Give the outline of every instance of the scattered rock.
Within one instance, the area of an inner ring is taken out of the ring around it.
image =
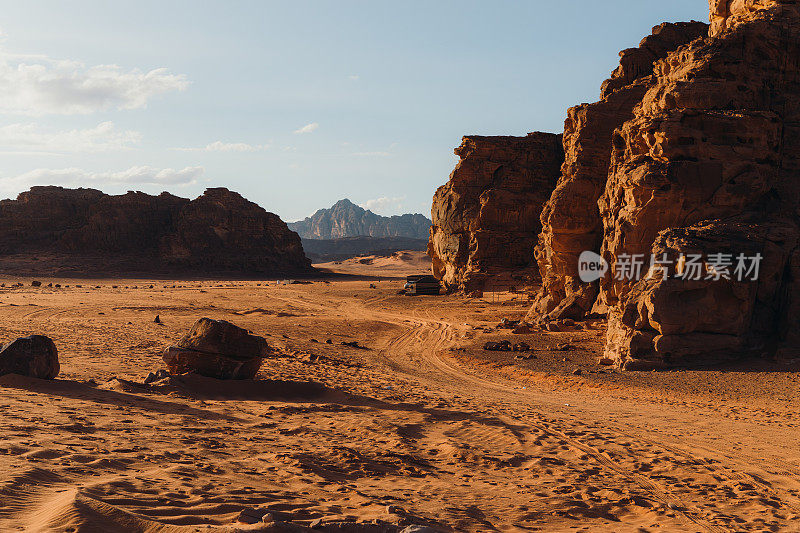
[[[500,329],[514,329],[520,324],[520,320],[511,320],[507,318],[502,318],[497,328]]]
[[[158,324],[162,324],[162,322],[159,315],[156,315],[154,319],[154,323]]]
[[[582,374],[582,370],[580,369],[575,369],[572,373],[572,374],[577,376]]]
[[[343,341],[342,340],[341,345],[348,346],[353,348],[362,349],[367,349],[367,348],[361,345],[356,341]]]
[[[269,511],[265,509],[249,508],[244,508],[239,514],[236,519],[237,522],[247,524],[255,524],[261,522],[263,518],[269,514]],[[270,516],[270,522],[272,519]]]
[[[494,342],[491,341],[484,344],[484,350],[491,351],[512,351],[513,347],[510,341],[504,340],[506,341]]]
[[[514,352],[525,352],[530,351],[531,347],[527,343],[523,342],[513,344],[513,348],[512,346]]]
[[[410,525],[399,532],[402,533],[437,533],[437,530],[428,526],[416,525]]]
[[[162,369],[157,370],[159,371],[154,372],[150,372],[143,382],[144,384],[148,384],[170,377],[170,373],[166,370]]]
[[[39,287],[43,284],[41,283],[43,282],[34,280],[34,281],[31,282],[31,286],[34,287]]]
[[[19,338],[4,345],[0,351],[0,375],[14,374],[43,379],[53,379],[58,375],[60,368],[56,346],[50,338],[42,335],[31,335],[31,336]]]
[[[171,374],[181,374],[192,371],[204,376],[220,379],[253,379],[270,349],[264,338],[251,334],[246,330],[226,321],[202,318],[194,324],[189,333],[180,340],[177,345],[168,348],[163,357]]]

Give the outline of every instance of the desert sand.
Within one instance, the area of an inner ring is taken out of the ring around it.
[[[421,259],[410,257],[324,265],[345,272],[296,284],[279,284],[274,280],[41,279],[43,287],[31,287],[30,279],[0,278],[0,340],[36,333],[51,336],[58,348],[62,371],[54,382],[8,375],[0,378],[0,531],[298,531],[313,524],[321,531],[398,531],[390,525],[427,525],[438,531],[572,531],[647,532],[800,531],[800,444],[797,370],[764,361],[746,366],[671,372],[617,372],[595,364],[603,342],[603,324],[588,322],[584,330],[516,335],[495,328],[501,318],[521,318],[529,307],[525,295],[410,297],[398,295],[405,273],[418,273]],[[220,381],[186,374],[143,385],[147,373],[163,368],[161,353],[201,317],[225,319],[265,337],[278,355],[265,361],[256,381]],[[527,341],[535,358],[517,361],[512,353],[482,351],[483,342],[506,339]],[[236,521],[243,509],[272,513],[273,521],[247,524]],[[342,345],[356,340],[363,349]]]

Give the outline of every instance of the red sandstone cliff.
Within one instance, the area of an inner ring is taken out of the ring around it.
[[[775,352],[790,358],[800,355],[797,333],[800,256],[800,205],[800,7],[795,1],[711,1],[711,35],[680,48],[655,65],[655,79],[630,120],[614,134],[612,160],[600,208],[604,222],[603,255],[613,264],[626,254],[641,253],[668,257],[670,272],[681,272],[680,255],[701,254],[705,277],[699,281],[657,277],[636,282],[606,278],[601,285],[600,302],[609,308],[609,334],[605,358],[628,368],[636,368],[705,362],[739,353]],[[739,255],[762,255],[758,279],[715,279],[712,255],[720,253]]]
[[[577,272],[578,256],[585,250],[599,251],[603,235],[603,225],[597,203],[603,192],[608,175],[613,131],[633,117],[633,111],[653,82],[653,64],[669,52],[707,32],[708,26],[698,22],[677,24],[663,24],[654,28],[652,34],[642,41],[639,48],[622,51],[620,65],[609,80],[603,83],[601,101],[591,104],[583,104],[570,109],[565,123],[564,138],[565,161],[556,187],[543,209],[541,220],[543,229],[535,252],[542,278],[543,286],[535,307],[537,314],[558,317],[580,318],[591,309],[597,294],[597,285],[580,283]]]
[[[539,218],[542,206],[554,186],[563,157],[560,135],[532,133],[525,137],[498,137],[466,136],[455,152],[461,159],[447,183],[438,189],[434,196],[432,210],[432,224],[428,251],[433,263],[433,273],[451,289],[482,289],[488,282],[504,286],[526,284],[536,275],[533,249],[540,226]]]
[[[209,189],[200,197],[192,201],[165,193],[157,196],[136,192],[113,196],[91,189],[66,189],[59,187],[33,187],[30,191],[20,194],[17,199],[0,201],[0,260],[7,256],[54,254],[64,257],[102,257],[119,268],[141,271],[171,269],[188,269],[201,272],[225,271],[275,273],[303,272],[310,270],[310,263],[304,254],[300,240],[278,217],[228,189]]]
[[[581,318],[591,310],[608,313],[609,326],[603,362],[631,369],[703,364],[738,355],[773,353],[780,358],[800,359],[800,102],[800,3],[796,0],[710,0],[710,26],[700,23],[662,24],[635,49],[623,50],[619,67],[602,86],[601,101],[569,109],[563,137],[564,161],[557,183],[541,212],[542,229],[534,255],[542,276],[542,289],[528,319],[543,321],[562,317]],[[493,169],[501,167],[480,141],[464,140],[462,159],[449,184],[437,191],[433,206],[434,226],[429,247],[436,272],[451,285],[463,286],[494,268],[509,275],[527,275],[534,263],[497,261],[498,248],[523,253],[531,244],[505,226],[503,235],[515,235],[509,242],[496,237],[487,241],[503,246],[481,247],[480,237],[492,224],[482,214],[491,197]],[[525,195],[514,189],[503,190],[502,217],[533,229],[528,217],[540,206],[539,196],[548,190],[545,178]],[[584,251],[600,252],[612,268],[599,282],[581,283],[578,274],[578,256]],[[641,276],[626,280],[621,268],[632,255],[642,258]],[[512,150],[514,159],[543,161],[542,151],[521,145]],[[758,276],[751,270],[742,278],[739,259],[758,260]]]

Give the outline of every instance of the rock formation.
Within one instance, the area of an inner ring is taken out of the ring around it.
[[[591,311],[609,314],[609,328],[603,362],[629,369],[704,364],[743,354],[775,353],[778,358],[800,360],[800,124],[800,3],[796,0],[710,0],[711,26],[698,22],[658,25],[638,48],[622,51],[620,65],[602,86],[600,102],[570,108],[563,137],[564,162],[556,186],[544,205],[535,256],[542,278],[542,289],[527,319],[543,321],[583,317]],[[433,224],[429,246],[435,272],[451,287],[470,289],[495,273],[512,271],[526,277],[534,263],[524,253],[532,247],[533,216],[553,175],[539,171],[551,167],[554,151],[541,148],[555,138],[539,135],[528,139],[467,137],[457,152],[462,159],[447,185],[438,190],[433,201]],[[601,254],[610,266],[604,277],[594,282],[581,282],[577,259],[585,250]],[[508,186],[507,177],[521,177]],[[538,176],[536,183],[521,176]]]
[[[27,337],[19,338],[4,345],[0,351],[0,375],[15,374],[42,379],[53,379],[58,375],[60,368],[56,346],[50,338],[42,335],[33,335]]]
[[[357,206],[347,199],[342,199],[328,209],[320,209],[310,217],[298,222],[289,223],[289,228],[296,232],[304,239],[322,239],[326,240],[362,236],[369,236],[378,238],[387,237],[401,237],[417,239],[427,239],[431,222],[421,214],[407,214],[388,217],[381,216]]]
[[[790,0],[743,0],[731,2],[712,0],[710,35],[673,52],[655,65],[655,79],[629,121],[615,133],[608,180],[600,205],[605,230],[601,254],[613,265],[633,254],[646,254],[645,270],[651,253],[679,276],[687,267],[685,257],[700,255],[702,279],[655,275],[641,281],[607,278],[601,284],[600,302],[609,308],[609,331],[605,358],[627,368],[647,368],[675,364],[705,363],[720,356],[778,351],[780,357],[800,357],[797,335],[800,253],[798,224],[800,187],[800,5]],[[733,275],[741,257],[761,257],[757,279]]]
[[[51,253],[80,257],[95,254],[110,262],[119,259],[131,268],[147,270],[169,268],[205,271],[224,271],[280,273],[309,271],[310,263],[304,255],[299,237],[288,229],[278,216],[267,212],[257,205],[226,189],[209,189],[200,197],[192,201],[165,193],[155,196],[135,192],[114,196],[91,189],[66,189],[59,187],[33,187],[30,191],[20,194],[17,199],[0,201],[0,260],[9,255]]]
[[[560,135],[536,132],[524,137],[499,136],[495,137],[466,136],[455,152],[461,159],[446,184],[439,188],[434,195],[428,253],[432,259],[434,275],[443,281],[450,290],[459,289],[468,291],[482,289],[488,282],[505,286],[527,284],[537,274],[532,252],[541,227],[539,219],[542,206],[549,196],[558,177],[563,158]]]
[[[169,347],[165,352],[163,358],[171,375],[193,372],[208,377],[220,379],[253,379],[270,350],[264,338],[254,335],[246,330],[226,321],[202,318],[196,322],[188,333],[174,346]]]
[[[542,279],[543,287],[535,306],[536,314],[554,317],[580,318],[589,311],[597,295],[597,284],[582,284],[578,278],[577,268],[579,255],[586,250],[599,251],[603,235],[603,226],[597,203],[603,192],[608,175],[613,131],[633,117],[633,111],[653,82],[653,63],[680,46],[706,33],[709,26],[698,22],[675,24],[666,23],[654,28],[652,34],[643,40],[639,47],[622,51],[620,65],[603,84],[599,103],[577,105],[568,111],[563,138],[565,158],[558,184],[544,207],[541,218],[542,230],[535,253]]]

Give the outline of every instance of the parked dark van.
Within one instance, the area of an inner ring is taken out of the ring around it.
[[[439,280],[431,275],[413,275],[407,277],[407,281],[404,287],[407,295],[439,295],[441,287]]]

